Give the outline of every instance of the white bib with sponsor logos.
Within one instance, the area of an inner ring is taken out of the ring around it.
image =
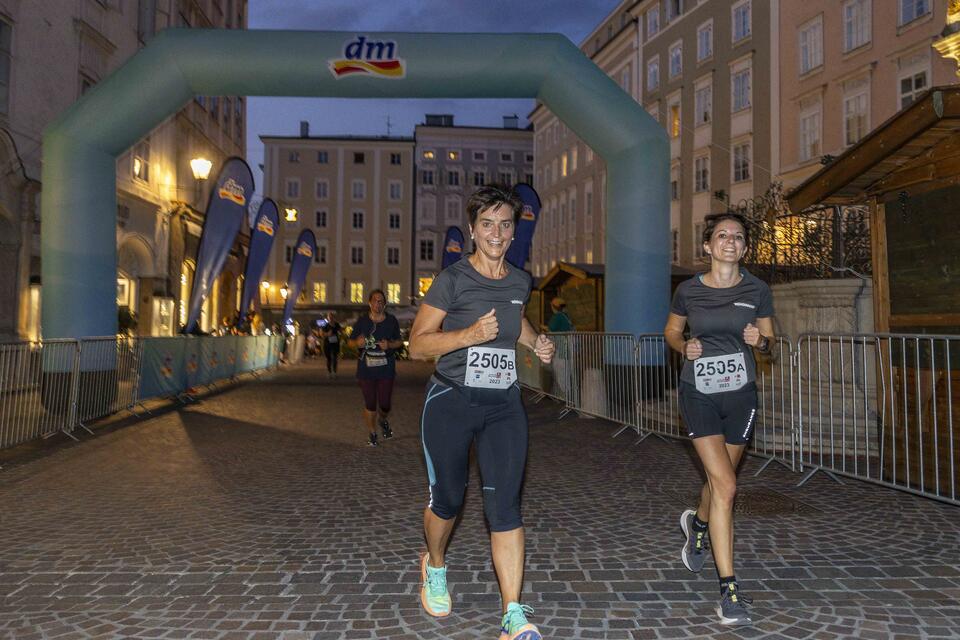
[[[711,394],[737,390],[748,384],[748,377],[743,353],[738,352],[733,354],[702,358],[697,359],[693,362],[694,367],[695,383],[697,390],[705,394]]]
[[[508,389],[516,380],[515,350],[475,346],[468,349],[464,381],[464,386],[497,389]]]

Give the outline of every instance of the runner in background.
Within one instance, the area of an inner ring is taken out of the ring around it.
[[[369,312],[359,318],[353,327],[350,340],[351,345],[358,349],[357,379],[363,395],[364,405],[363,413],[365,424],[369,433],[367,443],[371,446],[378,446],[377,426],[379,422],[384,440],[394,436],[388,420],[391,407],[392,393],[396,372],[396,350],[402,346],[402,342],[399,324],[395,316],[385,312],[386,300],[382,290],[374,289],[368,297]]]
[[[710,270],[681,283],[676,290],[664,332],[668,344],[685,358],[680,378],[679,401],[681,415],[707,476],[698,507],[684,511],[679,522],[686,538],[680,557],[690,571],[699,572],[704,565],[709,536],[720,584],[721,601],[716,610],[721,623],[729,625],[752,624],[746,607],[751,601],[741,593],[734,571],[734,538],[733,515],[737,468],[754,428],[757,407],[756,366],[753,352],[769,353],[774,338],[772,294],[769,287],[739,265],[749,246],[748,224],[742,216],[731,212],[706,216],[702,246],[711,259]],[[689,327],[689,340],[684,337],[685,327]]]

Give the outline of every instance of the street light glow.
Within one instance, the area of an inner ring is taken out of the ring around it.
[[[206,158],[200,157],[191,159],[190,164],[193,175],[196,180],[206,180],[209,176],[212,166],[212,162]]]

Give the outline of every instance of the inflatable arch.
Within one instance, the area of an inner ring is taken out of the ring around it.
[[[51,124],[43,135],[42,327],[46,339],[112,335],[116,333],[116,157],[196,95],[230,95],[383,98],[537,98],[607,162],[606,225],[605,328],[611,332],[645,333],[662,331],[669,303],[669,145],[664,129],[566,38],[558,35],[377,33],[171,29],[165,31]]]

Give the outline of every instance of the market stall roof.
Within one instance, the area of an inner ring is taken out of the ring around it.
[[[872,197],[918,184],[960,177],[960,141],[956,135],[960,129],[960,86],[933,87],[915,102],[880,125],[863,139],[786,195],[791,211],[799,212],[812,205],[845,205],[860,204]]]

